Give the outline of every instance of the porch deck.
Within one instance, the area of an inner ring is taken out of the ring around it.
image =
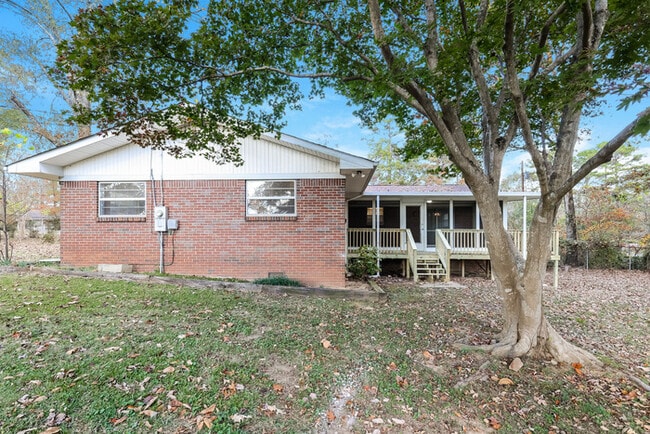
[[[347,235],[347,253],[348,259],[358,257],[358,251],[360,247],[365,245],[378,246],[380,259],[406,259],[406,277],[413,276],[414,280],[424,277],[434,277],[449,280],[450,276],[450,260],[456,260],[477,260],[490,260],[485,238],[484,230],[452,229],[436,229],[436,241],[434,246],[427,246],[427,249],[418,249],[410,229],[399,229],[381,228],[378,233],[375,229],[367,228],[349,228]],[[556,270],[560,258],[559,253],[559,233],[555,231],[552,237],[550,248],[551,252],[550,260],[554,262]],[[516,230],[507,231],[513,239],[517,249],[522,253],[523,239],[523,232]]]

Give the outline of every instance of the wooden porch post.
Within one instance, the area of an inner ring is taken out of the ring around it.
[[[453,230],[455,226],[454,221],[455,216],[454,215],[454,211],[453,204],[454,206],[454,201],[455,200],[451,199],[449,201],[449,229],[452,230]]]
[[[523,213],[522,232],[522,255],[525,260],[527,256],[527,197],[524,192],[523,201],[523,210],[522,215]]]
[[[374,215],[376,232],[376,236],[377,258],[377,269],[380,270],[380,251],[381,243],[380,245],[381,240],[380,233],[380,196],[376,194],[375,207],[375,211]],[[376,274],[379,275],[379,272]]]

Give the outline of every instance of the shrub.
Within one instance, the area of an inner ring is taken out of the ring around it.
[[[44,234],[42,238],[44,242],[51,244],[55,242],[56,240],[56,235],[52,232],[48,232]]]
[[[379,273],[380,269],[377,263],[378,255],[377,248],[369,245],[360,246],[359,253],[359,257],[351,259],[348,265],[348,270],[352,275],[353,277],[361,279]]]
[[[287,286],[300,287],[304,286],[299,282],[295,280],[289,278],[285,276],[271,276],[273,277],[261,278],[254,280],[254,284],[266,285]]]
[[[615,245],[604,242],[598,242],[591,245],[588,251],[588,267],[591,269],[620,269],[627,268],[627,264],[623,255],[619,247]]]

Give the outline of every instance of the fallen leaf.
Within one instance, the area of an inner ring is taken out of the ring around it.
[[[423,352],[423,356],[427,359],[433,359],[434,357],[429,351],[425,350]]]
[[[44,432],[43,430],[40,434],[56,434],[60,432],[61,431],[59,427],[49,427],[51,428],[47,428]]]
[[[162,373],[166,374],[173,373],[175,370],[176,369],[172,366],[168,366],[162,370]]]
[[[52,427],[61,425],[66,420],[67,416],[65,413],[57,413],[53,410],[50,410],[50,412],[46,420],[45,425],[49,427]]]
[[[226,398],[228,398],[234,395],[237,391],[236,385],[234,383],[230,383],[229,385],[221,389],[221,391],[222,395]]]
[[[125,415],[119,419],[117,418],[110,419],[110,423],[116,426],[122,423],[127,420],[127,415]]]
[[[401,387],[406,387],[408,384],[408,380],[398,375],[396,377],[397,384]]]
[[[156,416],[158,413],[158,412],[151,410],[144,410],[140,413],[143,414],[148,417],[152,418]]]
[[[501,424],[500,423],[496,418],[492,417],[489,418],[485,420],[489,425],[492,428],[496,430],[500,429],[501,428]]]
[[[499,386],[500,385],[513,385],[514,383],[512,380],[506,377],[502,378],[498,381]]]
[[[272,387],[275,392],[279,393],[283,392],[284,388],[281,384],[273,384],[273,386]]]
[[[322,345],[325,349],[329,349],[331,347],[331,343],[330,341],[326,339],[323,339],[320,341]]]
[[[205,416],[199,415],[196,419],[197,430],[199,430],[199,431],[204,428],[211,429],[213,425],[213,421],[216,420],[216,416]]]
[[[282,410],[273,405],[271,405],[265,404],[263,408],[262,407],[262,412],[266,414],[268,416],[272,416],[278,414],[285,414],[285,411]]]
[[[583,374],[582,369],[583,367],[584,366],[579,363],[573,363],[572,366],[578,376],[582,376]]]
[[[204,415],[209,414],[215,412],[216,408],[216,404],[212,404],[212,405],[206,408],[199,413],[202,415]]]
[[[146,410],[158,399],[158,396],[150,395],[146,397],[145,396],[144,402],[143,400],[144,405],[143,409]]]
[[[247,419],[253,418],[252,417],[252,416],[240,414],[233,414],[235,415],[231,415],[230,418],[234,423],[240,423]]]
[[[336,417],[332,410],[328,410],[328,411],[326,415],[328,422],[333,422],[336,418]]]

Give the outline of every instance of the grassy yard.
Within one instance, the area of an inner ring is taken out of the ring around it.
[[[568,338],[593,352],[606,363],[606,371],[598,373],[528,358],[519,372],[508,369],[508,361],[493,360],[481,353],[456,351],[453,342],[484,343],[498,330],[500,315],[494,284],[483,279],[463,279],[464,289],[439,289],[393,279],[380,282],[389,297],[386,303],[356,302],[334,299],[193,289],[177,286],[22,273],[0,274],[0,433],[72,433],[119,432],[124,433],[257,432],[450,433],[454,432],[555,433],[594,432],[641,433],[650,431],[648,394],[623,374],[628,373],[650,382],[649,273],[571,271],[561,275],[561,288],[547,290],[546,301],[551,322]]]

